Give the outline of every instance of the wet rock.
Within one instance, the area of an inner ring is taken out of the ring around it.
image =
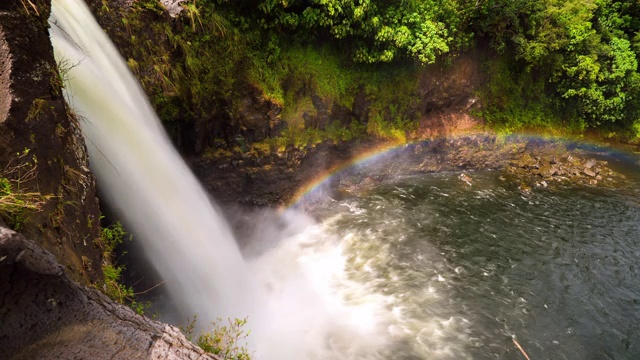
[[[99,291],[78,285],[65,275],[64,266],[57,262],[53,255],[21,235],[5,228],[0,229],[0,301],[3,305],[0,309],[0,346],[3,358],[15,360],[48,359],[94,359],[98,360],[117,359],[216,359],[187,340],[177,328],[140,316],[127,307],[114,302]]]
[[[521,193],[525,195],[530,195],[532,191],[531,187],[523,183],[522,183],[520,184],[519,184],[518,188]]]
[[[354,118],[360,123],[365,124],[368,122],[369,114],[369,110],[372,100],[368,97],[364,87],[360,87],[356,93],[353,100],[352,109],[352,113]]]
[[[266,96],[263,90],[253,85],[247,85],[246,89],[242,92],[241,97],[236,103],[234,111],[234,117],[233,121],[241,130],[242,136],[246,137],[248,142],[261,141],[267,137],[279,135],[276,130],[281,122],[281,106]]]
[[[358,185],[361,187],[366,188],[370,188],[374,186],[377,182],[371,177],[367,177]]]
[[[591,177],[596,177],[596,173],[592,171],[587,168],[586,167],[583,171],[583,173]]]
[[[404,174],[416,175],[444,171],[466,171],[459,179],[467,184],[474,184],[467,171],[493,169],[503,171],[501,180],[523,185],[521,191],[525,193],[531,192],[531,186],[538,185],[540,189],[544,188],[543,182],[550,188],[562,182],[589,185],[589,180],[594,178],[582,173],[585,156],[578,152],[568,152],[562,145],[553,143],[535,143],[517,140],[507,143],[497,141],[494,135],[478,134],[450,139],[444,138],[408,146],[400,158],[391,156],[387,163],[377,156],[376,173],[393,176]],[[193,162],[193,169],[217,199],[224,203],[244,203],[249,199],[260,199],[261,203],[276,205],[287,204],[299,188],[322,175],[349,162],[354,156],[380,149],[380,144],[375,142],[354,142],[340,144],[322,143],[314,148],[302,149],[289,148],[279,154],[275,152],[259,161],[261,168],[253,172],[245,166],[219,171],[216,164],[226,160],[222,159],[197,160]],[[610,173],[610,169],[599,163],[591,171],[598,169],[604,174]],[[359,182],[354,182],[349,189],[360,188]],[[620,173],[607,177],[621,179]],[[615,183],[610,180],[602,180],[603,184]],[[565,156],[557,155],[565,152]]]
[[[160,2],[165,8],[171,17],[177,16],[183,9],[181,5],[180,7],[180,3],[184,2],[186,0],[159,0]]]
[[[434,109],[440,109],[451,108],[465,110],[477,105],[477,99],[473,90],[481,83],[481,76],[480,63],[477,58],[477,54],[467,53],[455,58],[453,66],[432,66],[425,68],[424,73],[419,77],[418,95],[423,109],[420,111],[425,114]]]
[[[548,183],[544,180],[535,184],[539,187],[546,188],[548,187]]]
[[[586,169],[590,169],[597,164],[597,161],[594,159],[589,159],[586,163],[585,161],[584,168]]]
[[[336,122],[343,126],[348,127],[351,123],[354,118],[353,112],[348,107],[341,105],[337,103],[334,103],[331,109],[329,116],[329,123],[327,124],[332,124]]]
[[[459,175],[459,179],[464,182],[468,185],[471,185],[473,179],[468,175],[464,173],[462,173]]]
[[[546,178],[546,177],[550,177],[557,173],[558,171],[558,169],[557,168],[547,164],[543,164],[545,165],[540,166],[538,174]]]
[[[531,168],[538,167],[537,160],[532,157],[529,153],[525,153],[523,156],[516,161],[516,165],[522,168]]]

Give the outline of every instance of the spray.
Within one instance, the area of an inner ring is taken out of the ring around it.
[[[111,204],[124,218],[143,246],[149,260],[166,282],[173,300],[184,314],[198,314],[200,319],[207,323],[219,317],[252,317],[252,324],[258,324],[257,308],[260,296],[229,228],[192,173],[171,144],[140,86],[135,80],[114,46],[95,21],[86,5],[80,0],[54,0],[50,20],[52,41],[57,62],[67,62],[71,67],[65,89],[68,100],[82,120],[80,125],[85,136],[92,168]]]
[[[366,287],[345,278],[345,258],[339,239],[330,237],[310,219],[294,212],[271,213],[286,224],[285,230],[273,228],[269,220],[256,229],[254,242],[270,243],[272,247],[249,261],[244,259],[227,223],[170,142],[141,88],[109,39],[98,25],[82,0],[53,0],[50,32],[56,60],[70,67],[64,91],[70,105],[82,119],[80,124],[88,148],[91,167],[112,207],[122,216],[142,246],[149,261],[165,281],[170,296],[180,313],[190,316],[197,314],[200,322],[206,324],[218,318],[247,318],[251,334],[247,341],[256,359],[325,359],[376,358],[377,349],[385,345],[385,337],[379,334],[375,319],[386,311],[384,297],[371,294]],[[349,305],[342,301],[342,291],[362,300]],[[336,291],[335,284],[340,284],[341,291]]]

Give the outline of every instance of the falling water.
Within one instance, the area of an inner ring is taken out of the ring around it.
[[[83,119],[80,124],[85,137],[93,170],[100,183],[100,187],[116,210],[122,215],[143,246],[149,260],[166,281],[173,299],[184,314],[198,314],[200,319],[205,321],[227,316],[242,318],[251,315],[254,329],[258,322],[256,318],[260,313],[256,308],[259,296],[229,228],[185,163],[171,144],[139,85],[133,77],[114,46],[93,18],[89,10],[82,0],[52,0],[51,35],[57,61],[70,67],[65,90],[70,105]]]
[[[640,168],[628,174],[629,183],[615,190],[565,186],[536,189],[527,197],[495,172],[474,173],[474,184],[460,182],[456,174],[443,173],[420,177],[399,177],[368,192],[342,195],[340,201],[328,197],[314,206],[321,224],[291,209],[281,214],[270,211],[247,215],[243,253],[238,248],[230,230],[169,141],[140,88],[107,37],[93,19],[82,0],[53,0],[51,35],[57,60],[71,66],[65,91],[71,105],[84,119],[80,124],[87,140],[92,167],[112,205],[121,213],[144,247],[148,258],[168,284],[170,295],[182,313],[210,320],[220,317],[249,317],[250,342],[259,359],[462,359],[522,358],[511,340],[516,336],[533,358],[639,358],[640,270],[635,263],[640,254]],[[381,173],[372,163],[372,173]]]
[[[147,258],[165,281],[172,301],[184,317],[197,314],[200,325],[219,318],[248,318],[249,345],[258,359],[349,359],[369,353],[376,359],[376,350],[385,345],[385,335],[375,320],[384,312],[385,298],[368,292],[366,287],[345,279],[345,257],[337,241],[333,241],[310,219],[295,213],[289,219],[270,212],[287,226],[274,229],[272,219],[255,231],[256,243],[274,245],[249,261],[244,259],[228,226],[201,186],[171,144],[139,85],[111,42],[98,25],[82,0],[52,0],[51,32],[56,60],[67,67],[65,94],[70,105],[81,118],[80,125],[86,140],[92,169],[96,175],[101,189],[143,246]],[[352,301],[344,303],[341,297],[347,291]],[[334,291],[334,283],[340,283],[341,291]]]

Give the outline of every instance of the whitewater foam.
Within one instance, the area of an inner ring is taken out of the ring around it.
[[[101,190],[143,247],[150,262],[166,282],[172,301],[186,317],[197,314],[202,325],[219,318],[247,318],[252,337],[247,340],[259,359],[326,359],[362,357],[364,353],[376,354],[385,343],[385,334],[379,324],[385,313],[386,298],[372,293],[364,286],[350,280],[345,274],[345,257],[338,241],[328,238],[321,228],[311,220],[295,213],[283,214],[285,228],[275,229],[265,224],[255,233],[274,246],[263,250],[263,255],[245,261],[227,224],[189,169],[171,144],[143,92],[114,47],[81,0],[53,0],[50,31],[57,61],[71,64],[64,89],[68,102],[81,118],[81,128],[86,140],[92,169],[96,175]]]

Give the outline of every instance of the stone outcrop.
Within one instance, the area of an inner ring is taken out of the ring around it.
[[[0,6],[0,107],[0,177],[9,179],[16,191],[40,193],[46,201],[41,205],[41,211],[27,211],[20,213],[3,215],[7,224],[37,241],[61,261],[73,279],[87,283],[99,280],[102,276],[100,268],[101,252],[94,242],[99,236],[99,211],[94,178],[89,171],[86,150],[77,119],[65,103],[61,89],[61,74],[55,62],[49,37],[47,20],[50,12],[50,2],[46,0],[2,0]]]
[[[247,139],[259,141],[276,134],[275,133],[281,120],[279,115],[282,110],[281,106],[267,97],[262,90],[253,85],[247,85],[236,105],[234,123],[238,133],[242,135]]]
[[[605,160],[599,160],[572,152],[568,152],[559,146],[554,147],[546,146],[527,152],[512,160],[506,168],[507,172],[520,178],[533,176],[535,186],[545,188],[555,182],[562,183],[577,183],[585,185],[596,185],[614,188],[619,187],[624,180],[624,176],[613,171]],[[528,184],[521,187],[527,189]]]
[[[525,189],[553,187],[557,185],[570,184],[615,188],[625,185],[625,176],[611,168],[605,161],[593,159],[590,153],[576,149],[568,150],[562,142],[532,140],[516,137],[501,139],[492,134],[477,133],[450,137],[445,137],[397,147],[373,141],[366,142],[333,144],[326,142],[302,149],[290,148],[283,152],[261,154],[254,151],[247,154],[236,153],[218,157],[191,159],[191,167],[208,191],[220,202],[227,205],[239,204],[248,207],[289,205],[305,187],[331,174],[331,187],[341,191],[352,191],[373,186],[383,180],[400,174],[413,175],[452,171],[498,170],[507,182],[518,184]],[[376,156],[376,177],[371,177],[365,172],[359,172],[360,167],[348,167],[354,158],[361,158],[362,154],[383,153],[396,148],[386,156]],[[460,180],[471,182],[465,173]],[[344,170],[336,173],[339,168]]]
[[[79,285],[66,276],[64,266],[57,262],[54,256],[23,236],[5,228],[0,228],[0,325],[0,341],[1,357],[14,360],[51,359],[195,359],[216,359],[187,340],[177,328],[138,315],[129,308],[114,302],[98,291]]]

